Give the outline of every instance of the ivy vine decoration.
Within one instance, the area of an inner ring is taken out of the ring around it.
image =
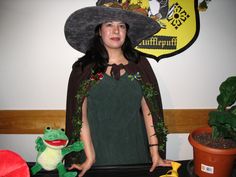
[[[133,74],[128,75],[128,77],[131,81],[136,80],[140,81],[141,80],[141,76],[139,72],[136,72],[138,73],[131,75]]]
[[[77,92],[76,97],[77,105],[77,109],[73,117],[72,121],[74,128],[73,132],[72,133],[72,140],[75,141],[79,140],[80,138],[80,133],[82,126],[82,105],[85,98],[86,97],[88,96],[88,91],[89,93],[90,88],[99,83],[99,81],[103,79],[104,76],[103,73],[96,73],[95,75],[92,69],[92,73],[90,78],[89,79],[82,82]]]
[[[155,89],[153,85],[149,83],[144,83],[139,72],[136,72],[138,73],[128,75],[128,79],[129,77],[131,81],[137,80],[140,83],[143,94],[145,99],[148,101],[149,105],[150,112],[149,114],[157,116],[157,122],[153,125],[157,136],[158,138],[158,147],[160,151],[165,151],[165,146],[167,141],[167,137],[168,131],[163,119],[158,115],[158,104],[156,100],[156,95],[157,97],[158,93]]]

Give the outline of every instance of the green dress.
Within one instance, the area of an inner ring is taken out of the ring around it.
[[[150,162],[150,157],[146,132],[143,118],[140,111],[142,95],[141,87],[137,80],[128,78],[128,73],[126,73],[117,80],[106,74],[100,82],[92,87],[89,92],[88,99],[88,119],[93,143],[96,155],[96,159],[95,166],[112,165],[137,164],[148,163]]]

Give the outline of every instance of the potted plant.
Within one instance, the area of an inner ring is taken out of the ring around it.
[[[233,76],[226,79],[219,87],[220,93],[217,98],[218,105],[217,109],[209,113],[208,127],[204,127],[196,129],[190,134],[188,138],[190,143],[193,147],[194,157],[194,173],[200,177],[228,177],[231,175],[234,164],[236,157],[236,100],[236,76]]]

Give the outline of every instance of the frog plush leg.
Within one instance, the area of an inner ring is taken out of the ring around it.
[[[35,162],[37,163],[31,168],[31,172],[33,176],[34,175],[42,169],[42,167],[39,163]]]
[[[76,177],[77,176],[77,172],[67,172],[67,171],[64,166],[62,162],[60,162],[57,166],[57,168],[59,173],[59,177]]]

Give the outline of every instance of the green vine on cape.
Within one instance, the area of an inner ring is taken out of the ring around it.
[[[80,139],[80,133],[82,126],[82,105],[85,98],[86,97],[88,96],[89,89],[94,85],[98,83],[103,77],[103,74],[101,73],[97,73],[96,75],[92,74],[90,78],[90,79],[83,81],[80,86],[77,92],[76,97],[77,105],[77,109],[73,117],[72,121],[73,125],[72,140],[75,141]]]
[[[156,95],[157,97],[158,93],[155,89],[153,85],[149,83],[144,83],[141,78],[141,76],[139,72],[135,73],[137,74],[131,74],[127,77],[131,79],[131,81],[135,80],[135,79],[140,83],[144,98],[148,101],[149,105],[150,113],[152,116],[157,116],[157,122],[153,125],[157,136],[158,138],[158,147],[160,151],[165,151],[166,146],[167,138],[168,131],[166,126],[165,125],[163,118],[161,118],[158,114],[158,104],[156,100]]]

